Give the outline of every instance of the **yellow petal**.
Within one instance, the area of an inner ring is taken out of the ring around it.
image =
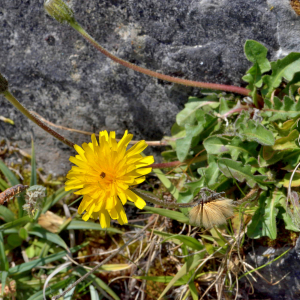
[[[135,206],[140,209],[143,209],[145,207],[146,203],[143,199],[130,190],[126,190],[125,193],[127,197],[130,201],[134,202]]]
[[[122,138],[118,143],[118,149],[126,148],[124,149],[126,149],[129,143],[133,137],[133,135],[131,134],[126,134],[129,132],[126,130],[123,137]]]
[[[74,148],[78,153],[80,157],[83,161],[86,161],[84,154],[84,150],[78,145],[74,145]]]
[[[99,212],[99,219],[101,227],[104,228],[110,227],[110,217],[109,213],[105,210],[103,210]]]
[[[145,181],[146,177],[145,176],[141,176],[141,177],[135,179],[133,183],[131,184],[133,185],[137,185]]]
[[[108,210],[109,213],[111,218],[115,220],[116,219],[118,219],[119,215],[118,217],[118,213],[116,209],[115,208],[114,206],[111,210]]]
[[[123,206],[119,200],[117,202],[116,208],[118,215],[118,221],[120,224],[121,225],[127,224],[128,222],[128,220]]]
[[[65,191],[75,190],[83,188],[84,185],[82,185],[84,184],[80,185],[74,186],[76,185],[65,186]]]
[[[141,153],[147,146],[146,142],[143,140],[141,141],[140,141],[132,147],[127,151],[126,156],[129,157],[133,156],[133,155]]]
[[[92,134],[91,138],[93,146],[94,151],[98,146],[98,144],[95,134]]]
[[[78,159],[74,157],[70,157],[69,160],[71,162],[75,164],[79,167],[83,169],[87,169],[87,170],[89,169],[89,165],[85,162]]]
[[[127,198],[124,192],[120,193],[118,193],[118,197],[119,197],[123,205],[125,205],[127,201]]]
[[[78,214],[82,214],[91,203],[93,199],[88,196],[84,196],[81,202],[79,207],[78,208]]]
[[[106,199],[106,204],[105,209],[109,211],[113,209],[115,207],[116,203],[116,196],[112,197],[110,197]]]
[[[151,172],[152,170],[152,168],[139,168],[141,169],[137,169],[126,174],[126,176],[130,176],[139,177],[143,175],[145,175]]]

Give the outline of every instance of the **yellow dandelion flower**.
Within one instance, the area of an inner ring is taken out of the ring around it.
[[[146,205],[145,201],[128,188],[131,186],[139,184],[145,180],[145,175],[152,171],[148,166],[154,162],[153,156],[143,157],[140,153],[148,146],[144,140],[140,141],[128,150],[127,147],[133,136],[126,131],[122,139],[117,143],[115,136],[115,132],[110,132],[109,136],[106,130],[99,133],[99,144],[94,134],[91,137],[92,143],[83,143],[81,147],[75,144],[74,148],[79,153],[74,157],[70,157],[70,161],[76,165],[68,172],[65,190],[80,189],[74,194],[83,195],[83,199],[78,209],[78,213],[81,214],[85,211],[82,219],[86,221],[90,218],[97,219],[99,216],[101,228],[106,228],[110,226],[110,218],[115,219],[122,225],[128,223],[123,205],[129,200],[134,202],[135,206],[141,209]]]

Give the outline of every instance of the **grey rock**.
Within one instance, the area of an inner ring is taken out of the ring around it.
[[[292,300],[300,299],[300,238],[298,238],[295,248],[291,249],[288,253],[282,255],[285,251],[289,250],[289,247],[285,247],[278,249],[269,248],[261,246],[249,253],[246,258],[247,263],[253,267],[258,269],[259,274],[266,280],[264,280],[259,276],[252,272],[253,277],[249,275],[247,280],[243,277],[243,282],[247,285],[249,279],[255,290],[255,292],[251,299],[256,299],[256,296],[262,297],[266,299],[276,300],[281,299]],[[257,280],[252,280],[254,276]]]
[[[73,30],[66,25],[62,25],[45,14],[42,1],[0,0],[0,71],[8,78],[11,92],[29,109],[37,112],[47,119],[59,125],[88,131],[115,130],[120,137],[126,128],[134,135],[135,139],[157,140],[168,134],[177,114],[183,107],[189,96],[201,94],[197,89],[171,84],[128,70],[105,57],[89,45]],[[264,44],[269,50],[269,58],[273,59],[282,53],[299,50],[300,44],[297,40],[300,20],[289,5],[289,1],[243,0],[147,0],[135,1],[129,0],[77,1],[73,0],[68,2],[74,9],[77,21],[101,44],[118,56],[131,62],[165,74],[193,80],[246,86],[241,78],[250,66],[243,53],[243,45],[247,39],[254,39]],[[70,167],[68,157],[75,152],[45,133],[25,118],[0,95],[0,115],[13,119],[15,126],[0,122],[0,138],[8,138],[29,151],[31,132],[34,136],[38,165],[54,175],[63,175]],[[76,143],[81,144],[90,138],[79,134],[59,131]]]

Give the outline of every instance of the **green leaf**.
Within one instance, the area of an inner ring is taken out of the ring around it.
[[[298,226],[295,225],[299,222],[294,223],[293,218],[292,220],[291,215],[287,210],[291,208],[287,208],[286,203],[286,197],[281,197],[278,204],[277,208],[279,208],[279,211],[278,218],[282,218],[283,219],[285,224],[285,228],[288,230],[291,230],[299,233],[300,229]]]
[[[97,223],[91,221],[87,221],[75,220],[73,219],[67,226],[65,229],[68,230],[97,230],[114,233],[122,234],[124,233],[120,230],[116,228],[111,227],[103,229],[100,225],[98,221]]]
[[[66,191],[64,189],[64,187],[63,187],[59,189],[54,195],[48,196],[46,200],[43,208],[42,211],[43,214],[47,212],[49,209],[51,207],[56,203],[68,195],[74,192],[72,191],[74,190]]]
[[[23,240],[24,239],[20,238],[19,234],[16,233],[15,235],[14,233],[9,235],[8,234],[7,240],[8,244],[14,248],[18,247],[23,244]]]
[[[178,158],[180,161],[184,161],[186,158],[190,150],[192,142],[192,139],[198,135],[202,132],[204,128],[202,123],[198,123],[197,125],[187,125],[186,128],[186,137],[176,140],[176,151]],[[205,119],[202,120],[205,121]]]
[[[234,178],[238,181],[240,182],[244,182],[244,181],[252,188],[254,187],[257,182],[262,189],[266,189],[267,188],[263,186],[265,184],[264,180],[268,177],[267,176],[259,175],[253,175],[251,172],[251,166],[249,165],[243,165],[242,162],[234,161],[229,159],[223,158],[225,159],[219,159],[218,161],[218,165],[220,170],[226,177],[230,178]]]
[[[161,154],[163,158],[166,162],[168,162],[172,161],[177,160],[177,155],[175,150],[168,150],[161,152]]]
[[[257,63],[262,73],[268,72],[271,68],[271,67],[270,63],[266,57],[267,55],[268,49],[262,45],[258,42],[253,40],[247,40],[244,47],[245,54],[248,60],[254,64]]]
[[[14,186],[20,184],[19,180],[17,178],[13,172],[7,167],[1,159],[0,160],[0,169],[11,185],[12,186]]]
[[[0,232],[0,270],[3,271],[8,271],[9,267],[9,262],[8,264],[7,256],[5,254],[4,241],[2,232]]]
[[[9,269],[9,275],[11,276],[15,276],[31,270],[33,268],[35,268],[39,266],[43,266],[47,264],[58,260],[67,255],[69,253],[65,250],[60,252],[50,255],[46,257],[37,259],[29,262],[18,265]],[[76,246],[72,248],[70,248],[70,252],[73,253],[77,252],[79,250],[87,245],[89,243],[84,243],[84,244]]]
[[[190,292],[192,296],[192,299],[194,300],[198,300],[199,298],[198,291],[195,285],[194,281],[190,281],[188,284]]]
[[[203,258],[205,254],[206,253],[200,253],[202,254],[197,254],[192,256],[187,259],[187,261],[181,268],[169,283],[162,293],[158,299],[159,300],[167,293],[174,284],[184,276],[195,269]]]
[[[189,153],[191,148],[197,146],[201,140],[202,140],[218,128],[220,127],[221,122],[218,122],[217,118],[208,114],[201,110],[196,111],[196,120],[198,121],[196,125],[191,125],[187,124],[185,128],[186,128],[186,137],[176,140],[176,152],[179,160],[184,162]]]
[[[68,247],[62,238],[58,235],[54,233],[50,232],[43,228],[38,225],[35,225],[30,229],[29,234],[30,235],[34,235],[44,239],[58,245],[67,250],[68,250]]]
[[[240,126],[237,130],[240,137],[246,140],[250,141],[254,141],[262,145],[270,146],[274,145],[275,141],[275,139],[272,132],[268,130],[261,124],[253,120],[249,120],[246,124],[240,124]]]
[[[30,259],[33,258],[35,255],[35,250],[33,245],[32,245],[28,247],[27,247],[25,251],[29,259],[30,257]]]
[[[10,228],[14,228],[18,226],[21,226],[31,221],[31,218],[28,216],[24,216],[26,217],[23,217],[19,219],[15,220],[11,222],[9,222],[0,226],[0,232]]]
[[[248,70],[246,74],[242,79],[250,84],[246,87],[251,90],[250,94],[253,98],[255,104],[257,107],[257,88],[262,87],[262,74],[270,70],[271,67],[269,62],[266,57],[267,55],[267,48],[255,41],[251,40],[247,40],[245,44],[245,52],[247,59],[253,63],[253,66]]]
[[[212,188],[218,181],[219,183],[219,178],[221,173],[218,167],[218,165],[214,156],[210,155],[209,154],[208,161],[209,164],[207,168],[200,168],[196,171],[202,176],[199,185],[198,183],[198,187],[207,187]]]
[[[244,142],[238,137],[230,138],[214,136],[211,136],[206,139],[203,143],[204,146],[208,154],[214,154],[219,155],[223,154],[228,153],[230,154],[233,160],[237,160],[239,156],[239,155],[243,155],[246,159],[249,155],[252,156],[257,156],[257,152],[256,149],[259,145],[255,142]]]
[[[56,291],[57,291],[66,287],[73,278],[74,277],[70,277],[66,279],[63,279],[57,283],[53,284],[52,285],[47,287],[46,290],[45,294],[48,296],[49,295],[54,295]],[[43,290],[42,290],[40,291],[39,291],[34,294],[29,298],[26,300],[42,300],[44,299],[43,294]]]
[[[187,217],[182,213],[175,211],[174,211],[167,209],[146,206],[142,209],[146,211],[147,211],[164,216],[182,223],[188,223],[189,221],[188,217]]]
[[[274,164],[282,159],[284,155],[283,151],[274,151],[272,147],[270,146],[265,146],[260,149],[259,157],[258,158],[259,164],[261,167],[265,167]]]
[[[229,111],[230,109],[228,105],[228,101],[223,97],[221,98],[220,99],[219,114],[222,115],[223,115]]]
[[[3,191],[9,188],[9,184],[5,183],[7,182],[5,181],[1,178],[0,179],[0,190]]]
[[[299,87],[300,83],[300,72],[296,72],[292,80],[285,84],[287,85],[285,87],[279,94],[280,99],[282,95],[294,95],[296,91]]]
[[[31,173],[30,186],[37,185],[37,179],[36,166],[35,151],[33,138],[31,142],[32,147],[31,158]]]
[[[218,107],[219,106],[219,102],[215,102],[218,100],[216,96],[212,95],[214,96],[208,96],[204,98],[198,99],[200,98],[191,97],[189,98],[189,102],[185,104],[185,108],[180,112],[178,113],[176,117],[176,121],[179,126],[192,125],[194,125],[196,120],[196,111],[202,107],[206,105],[208,105],[214,108]]]
[[[293,177],[293,179],[291,183],[291,187],[299,187],[300,185],[300,175],[299,173],[295,173]],[[286,173],[283,180],[279,183],[282,183],[285,188],[288,188],[289,186],[289,184],[292,173]]]
[[[277,60],[278,61],[271,62],[272,74],[270,75],[265,75],[263,78],[263,82],[265,83],[263,89],[262,93],[268,97],[270,97],[272,92],[281,84],[283,78],[287,80],[287,81],[291,81],[296,73],[299,72],[300,66],[300,53],[289,53],[285,58]]]
[[[299,149],[298,145],[295,142],[295,140],[297,140],[299,136],[299,134],[298,130],[294,129],[294,130],[290,132],[288,136],[277,139],[272,147],[275,150],[295,149]]]
[[[12,211],[6,207],[2,205],[0,205],[0,217],[6,222],[11,222],[15,220],[15,217]]]
[[[218,131],[221,127],[222,123],[221,121],[218,121],[218,118],[207,113],[204,116],[204,120],[201,116],[201,120],[198,115],[200,111],[197,111],[196,116],[197,121],[198,119],[198,123],[202,123],[204,129],[202,130],[197,138],[197,140],[194,140],[198,143],[206,138],[214,132]],[[194,141],[193,139],[192,146],[192,147],[195,146]]]
[[[256,211],[252,218],[252,222],[248,227],[247,235],[251,238],[255,239],[259,238],[263,236],[267,236],[271,239],[276,239],[277,233],[276,220],[276,216],[278,212],[278,208],[276,208],[281,199],[286,197],[281,192],[277,191],[273,191],[273,194],[267,197],[266,192],[262,192],[259,199],[259,206]]]
[[[95,286],[103,290],[109,294],[112,298],[116,300],[120,300],[120,299],[116,293],[104,282],[99,278],[93,274],[92,274],[88,276],[87,280],[92,280],[94,285]],[[76,268],[76,272],[73,273],[78,273],[80,277],[81,277],[87,273],[87,272],[84,268],[80,266],[81,267]]]
[[[18,234],[19,234],[19,237],[24,240],[26,240],[28,238],[28,234],[27,230],[23,227],[21,227]]]
[[[1,275],[1,285],[0,298],[1,296],[3,300],[3,298],[5,289],[7,277],[8,277],[8,272],[6,271],[2,271],[1,273],[0,271]]]
[[[91,299],[92,300],[99,300],[99,296],[98,293],[95,288],[91,283],[89,286],[90,293]]]
[[[172,241],[175,239],[179,240],[180,242],[184,243],[184,245],[192,249],[197,250],[201,250],[204,248],[203,245],[194,238],[189,236],[181,235],[174,235],[170,237],[169,237],[162,241],[162,243],[167,242],[165,241],[172,240]]]
[[[269,99],[265,99],[265,105],[261,112],[261,116],[269,119],[270,122],[278,120],[282,120],[283,121],[294,118],[298,118],[300,115],[300,101],[295,101],[289,97],[285,95],[282,102],[278,97],[275,96],[273,100],[274,102],[273,104]]]
[[[299,120],[297,119],[286,120],[283,124],[280,123],[278,124],[274,122],[273,124],[276,130],[281,137],[283,137],[287,136],[294,127],[298,125],[297,124]]]
[[[153,172],[157,175],[159,179],[163,184],[169,191],[176,200],[178,200],[179,196],[179,192],[177,188],[175,186],[166,176],[160,169],[153,169]]]
[[[283,151],[283,159],[282,157],[283,162],[284,162],[291,165],[293,167],[295,167],[298,163],[300,159],[300,148],[299,150]]]
[[[1,159],[0,160],[0,169],[11,185],[12,187],[21,183],[19,181],[13,172],[7,167]],[[18,215],[20,219],[23,215],[23,209],[22,207],[25,203],[24,197],[23,195],[19,195],[17,198],[18,204]]]

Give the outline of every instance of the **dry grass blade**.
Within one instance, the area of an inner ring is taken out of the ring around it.
[[[132,241],[137,240],[142,233],[150,226],[151,226],[153,222],[152,222],[148,224],[138,233],[125,244],[119,248],[120,249],[105,259],[91,270],[84,275],[70,286],[62,293],[56,296],[52,297],[52,300],[56,300],[63,296],[70,290],[75,286],[84,280],[90,275],[94,273],[95,271],[114,257],[129,245]]]

